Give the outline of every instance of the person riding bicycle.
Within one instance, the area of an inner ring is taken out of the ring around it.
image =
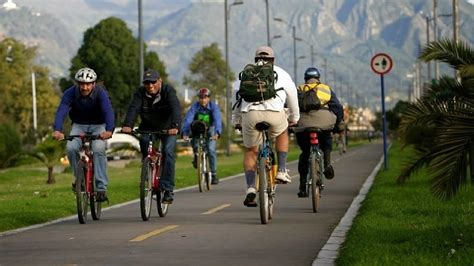
[[[216,174],[216,166],[217,162],[216,149],[216,140],[220,137],[222,130],[222,124],[220,108],[215,102],[211,102],[211,91],[207,88],[199,88],[198,94],[199,100],[193,103],[184,118],[182,131],[183,139],[188,141],[191,136],[198,137],[193,134],[193,125],[199,121],[205,123],[207,130],[207,149],[209,156],[209,161],[212,178],[211,184],[218,184],[219,181]],[[198,138],[192,138],[191,142],[193,149],[194,157],[192,163],[194,168],[197,168],[197,160]]]
[[[300,96],[306,92],[313,90],[317,93],[311,95],[316,96],[316,100],[319,106],[314,108],[304,107],[300,97],[300,119],[298,122],[298,126],[294,129],[297,141],[301,151],[298,164],[298,170],[300,177],[300,181],[298,197],[307,197],[306,186],[306,180],[308,173],[308,162],[310,154],[309,133],[303,131],[308,127],[316,127],[322,129],[322,132],[318,134],[319,145],[324,154],[324,174],[327,179],[332,179],[334,176],[334,170],[331,164],[332,138],[331,132],[340,132],[343,127],[343,109],[334,91],[327,85],[320,82],[320,71],[314,67],[308,67],[304,74],[305,83],[298,86],[298,92]]]
[[[270,124],[269,133],[270,138],[275,139],[276,137],[275,145],[277,153],[278,173],[276,178],[278,182],[283,183],[291,182],[286,165],[288,150],[289,139],[287,129],[289,125],[295,125],[299,119],[299,107],[298,107],[296,86],[291,77],[284,69],[274,65],[274,53],[272,48],[267,46],[262,46],[257,49],[255,55],[255,62],[258,66],[270,63],[273,67],[273,71],[278,75],[274,87],[276,90],[276,96],[261,102],[248,102],[242,99],[240,106],[236,106],[237,101],[237,97],[233,97],[233,106],[232,121],[236,128],[242,127],[243,143],[245,147],[243,162],[247,187],[244,205],[250,207],[256,206],[256,184],[255,180],[256,174],[256,165],[258,149],[258,145],[262,140],[261,133],[255,127],[257,123],[264,121]],[[238,93],[241,81],[234,82],[234,96]],[[288,117],[285,108],[286,103],[289,109],[289,115]]]
[[[173,190],[175,183],[176,141],[179,130],[181,126],[181,107],[175,90],[172,86],[165,84],[156,70],[150,69],[144,72],[143,81],[143,86],[140,86],[135,92],[123,123],[122,132],[127,133],[131,132],[136,120],[139,114],[141,121],[138,130],[149,131],[166,131],[168,135],[160,135],[154,136],[162,141],[162,151],[164,163],[163,171],[161,177],[161,189],[165,190],[162,201],[166,203],[172,203],[174,198]],[[149,135],[142,135],[140,138],[140,147],[143,159],[147,156],[147,150],[149,139]]]
[[[53,138],[57,140],[64,139],[63,126],[64,121],[68,113],[72,123],[72,127],[70,135],[79,135],[85,133],[100,135],[101,140],[94,140],[92,143],[94,170],[97,192],[97,196],[96,200],[100,202],[109,201],[106,193],[108,184],[106,146],[106,140],[112,136],[115,125],[115,119],[111,101],[107,92],[104,87],[96,84],[97,74],[92,68],[80,68],[75,75],[75,80],[76,84],[65,90],[57,110],[53,127]],[[82,144],[81,139],[77,138],[67,142],[66,150],[69,162],[74,175],[77,163],[80,159],[79,152]],[[75,179],[73,179],[73,191],[75,188]]]

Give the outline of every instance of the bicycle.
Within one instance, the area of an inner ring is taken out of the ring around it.
[[[92,219],[95,220],[100,220],[102,203],[97,201],[96,200],[93,154],[91,147],[92,141],[95,140],[100,139],[100,135],[93,135],[88,133],[77,135],[71,135],[62,139],[69,141],[79,137],[82,143],[79,153],[80,155],[80,159],[77,163],[74,175],[75,177],[75,191],[78,219],[81,224],[85,224],[87,220],[88,206],[90,206]]]
[[[149,131],[135,130],[130,134],[137,135],[142,135],[144,134],[149,136],[149,142],[147,150],[147,155],[142,161],[140,181],[140,205],[141,217],[144,222],[150,219],[153,197],[155,195],[157,203],[157,210],[160,217],[164,217],[167,215],[170,203],[162,202],[164,191],[160,185],[160,176],[161,178],[163,160],[161,151],[162,149],[162,142],[159,137],[157,140],[159,143],[158,148],[154,148],[155,136],[169,135],[168,134],[167,130],[157,131]]]
[[[192,132],[193,136],[197,136],[198,145],[197,154],[197,168],[198,172],[197,172],[199,192],[202,192],[206,190],[209,191],[211,190],[211,184],[212,174],[210,170],[209,163],[208,153],[207,148],[207,135],[208,129],[205,123],[201,121],[194,121],[191,125]]]
[[[270,128],[270,124],[266,122],[261,122],[256,124],[256,129],[262,133],[263,142],[259,145],[257,159],[257,169],[256,173],[257,179],[257,187],[259,198],[258,200],[259,204],[261,223],[266,225],[273,217],[273,210],[276,193],[276,180],[277,168],[271,140],[268,135],[268,129]]]
[[[317,213],[320,206],[321,192],[324,187],[323,181],[325,177],[324,176],[324,154],[319,146],[318,133],[321,133],[321,129],[313,127],[309,127],[311,128],[307,128],[303,131],[309,134],[310,154],[308,164],[308,175],[306,181],[306,194],[309,195],[311,190],[311,197],[313,212]]]

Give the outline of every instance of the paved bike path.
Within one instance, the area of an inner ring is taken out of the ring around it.
[[[383,146],[379,143],[372,143],[365,146],[352,149],[342,156],[332,155],[337,178],[326,182],[326,188],[323,192],[320,213],[312,213],[310,198],[300,199],[295,196],[298,188],[296,163],[289,164],[291,175],[296,177],[292,184],[278,186],[274,218],[268,225],[260,225],[259,208],[248,208],[242,205],[245,188],[243,175],[225,179],[209,193],[199,193],[196,187],[179,191],[175,195],[175,203],[171,205],[168,216],[164,218],[158,217],[155,205],[149,222],[141,221],[137,200],[122,207],[105,210],[100,221],[89,221],[84,225],[80,225],[75,218],[46,226],[0,237],[0,265],[18,265],[22,264],[49,265],[79,264],[108,265],[125,265],[141,263],[149,263],[159,265],[310,265],[316,257],[341,219],[362,185],[379,161]]]

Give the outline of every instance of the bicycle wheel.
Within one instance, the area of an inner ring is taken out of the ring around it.
[[[275,198],[275,196],[276,184],[272,182],[269,179],[268,183],[268,187],[269,191],[267,191],[268,197],[268,217],[269,219],[273,219],[273,209]],[[270,173],[266,173],[269,175],[270,175]]]
[[[263,224],[267,224],[269,220],[269,200],[267,191],[268,187],[267,177],[266,162],[266,158],[263,157],[259,159],[258,164],[258,169],[257,173],[259,182],[259,204],[261,223]]]
[[[152,168],[150,158],[144,158],[146,159],[142,162],[142,166],[140,182],[140,208],[142,220],[146,221],[150,218],[152,202],[153,191],[152,172]]]
[[[320,188],[319,184],[321,183],[321,176],[320,178],[321,173],[318,161],[314,152],[312,152],[310,156],[310,169],[309,174],[310,182],[311,190],[311,196],[313,212],[317,213],[320,205]]]
[[[85,190],[86,185],[85,182],[85,166],[84,162],[80,161],[79,161],[76,167],[75,176],[76,177],[75,186],[76,201],[78,218],[80,224],[85,224],[87,220],[88,205],[88,201],[89,199]]]
[[[205,184],[206,174],[204,170],[205,166],[204,165],[203,154],[202,150],[199,150],[198,153],[197,160],[198,160],[197,164],[198,168],[198,182],[199,192],[203,192],[204,190]]]
[[[211,185],[212,175],[209,168],[209,159],[206,152],[205,154],[204,152],[203,157],[205,173],[204,175],[205,181],[205,183],[207,191],[210,191],[211,189]]]
[[[160,217],[164,217],[167,215],[169,207],[169,205],[168,203],[164,203],[160,200],[162,199],[165,191],[160,189],[156,196],[157,196],[157,207],[158,213]]]
[[[97,202],[96,200],[95,178],[93,178],[92,185],[93,190],[92,192],[94,193],[90,193],[89,201],[90,203],[91,215],[94,221],[95,220],[100,220],[101,214],[101,212],[102,202]]]

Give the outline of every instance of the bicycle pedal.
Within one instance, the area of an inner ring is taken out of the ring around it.
[[[287,184],[288,182],[276,179],[275,182],[277,184]]]

